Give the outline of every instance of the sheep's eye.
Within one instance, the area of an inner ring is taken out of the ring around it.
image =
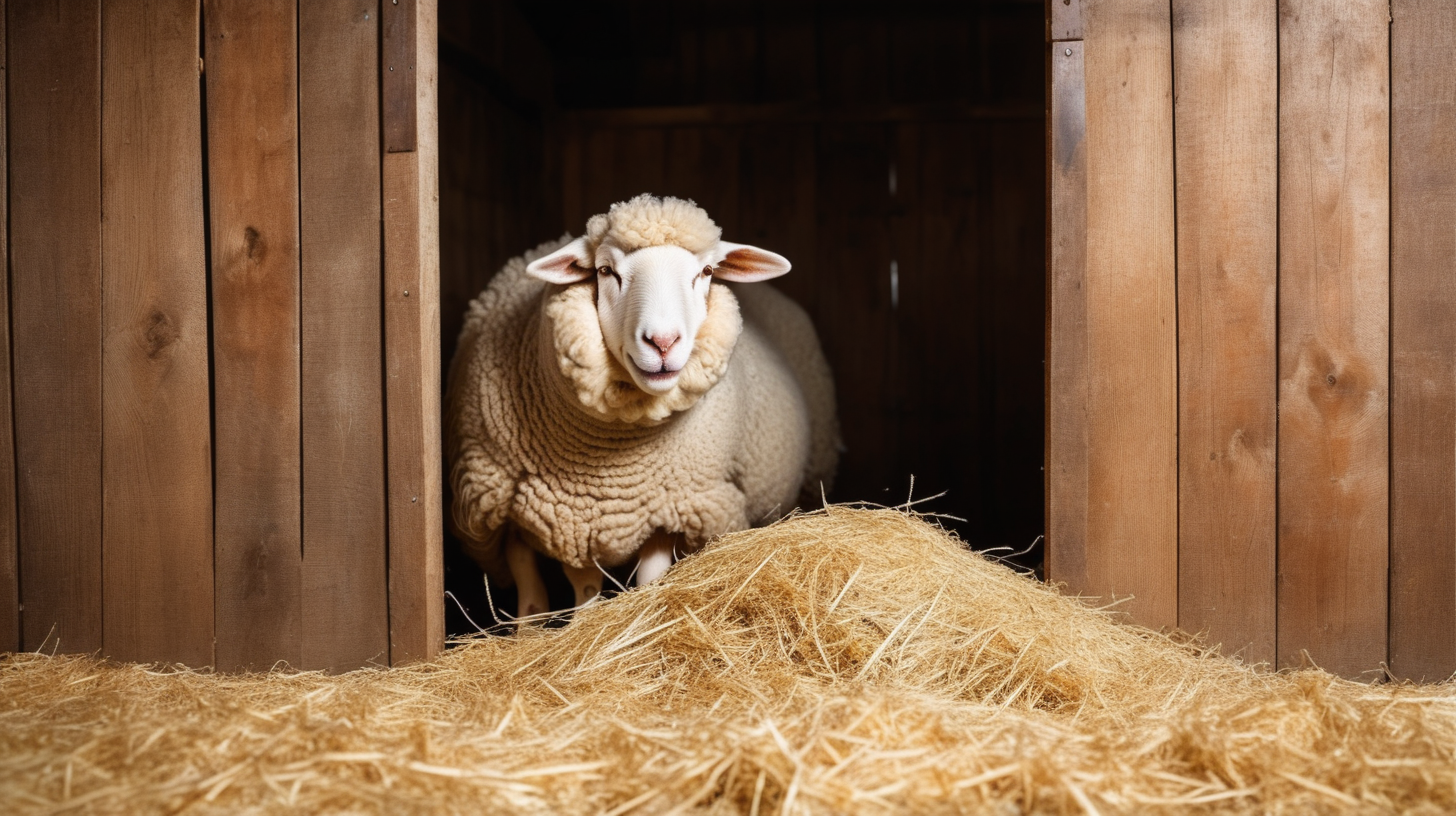
[[[601,276],[609,276],[619,279],[616,272],[609,266],[600,266],[597,271]]]
[[[701,274],[704,278],[705,277],[711,276],[713,271],[711,266],[705,266]]]

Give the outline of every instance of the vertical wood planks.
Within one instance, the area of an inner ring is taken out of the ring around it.
[[[1089,511],[1088,500],[1088,391],[1086,262],[1087,218],[1087,156],[1083,42],[1053,42],[1050,53],[1047,135],[1048,157],[1047,295],[1046,432],[1046,576],[1080,590],[1088,588],[1087,556]]]
[[[1432,682],[1444,680],[1456,672],[1456,319],[1456,124],[1456,77],[1449,64],[1456,47],[1456,6],[1442,0],[1397,0],[1392,4],[1391,51],[1391,365],[1391,494],[1390,665],[1396,676]]]
[[[8,82],[10,265],[20,569],[24,648],[88,652],[102,648],[102,527],[101,74],[100,9],[98,2],[16,3],[8,7]]]
[[[1137,622],[1154,627],[1171,626],[1177,622],[1177,374],[1170,10],[1166,0],[1127,0],[1090,6],[1086,23],[1085,60],[1087,174],[1086,276],[1088,387],[1087,417],[1089,514],[1086,543],[1086,588],[1099,595],[1133,596],[1122,608]]]
[[[1179,625],[1255,662],[1275,661],[1276,323],[1278,179],[1278,23],[1276,7],[1262,0],[1240,0],[1211,4],[1190,0],[1174,0],[1173,13],[1178,226],[1179,427]]]
[[[300,198],[302,217],[303,604],[302,667],[343,670],[374,662],[389,663],[382,360],[379,148],[377,0],[311,0],[299,6]]]
[[[183,0],[144,3],[137,0],[104,0],[102,11],[102,131],[103,219],[101,232],[104,332],[103,472],[104,476],[104,651],[117,660],[173,660],[195,666],[213,661],[212,492],[207,358],[208,354],[197,3]]]
[[[435,4],[432,0],[418,0],[415,20],[418,118],[418,149],[412,152],[386,153],[383,159],[385,385],[389,546],[390,660],[396,665],[433,656],[443,647],[444,627],[440,437],[439,278]]]
[[[214,377],[216,665],[221,670],[263,669],[280,660],[300,666],[301,596],[299,282],[296,10],[292,0],[206,0],[204,5],[209,189],[210,193]]]
[[[382,4],[382,42],[381,81],[383,108],[384,145],[387,152],[410,152],[416,149],[418,137],[417,106],[418,81],[417,60],[423,55],[417,52],[417,39],[422,34],[434,41],[435,31],[421,32],[416,29],[418,18],[415,0],[393,0]]]
[[[1320,666],[1345,676],[1375,669],[1386,659],[1388,525],[1388,147],[1388,6],[1385,0],[1284,0],[1280,15],[1280,303],[1279,548],[1278,657],[1283,665],[1299,664],[1305,651]]]
[[[0,652],[20,650],[20,622],[16,510],[15,497],[15,467],[10,354],[9,284],[7,275],[0,275],[0,338]],[[6,96],[4,87],[0,85],[0,190],[8,189],[6,158]],[[8,228],[8,196],[0,196],[0,259],[9,259]],[[6,39],[5,3],[0,0],[0,66],[5,65]]]

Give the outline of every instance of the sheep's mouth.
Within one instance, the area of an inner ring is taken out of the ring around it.
[[[681,369],[667,369],[665,366],[657,371],[651,371],[644,368],[633,360],[633,365],[642,376],[649,382],[655,385],[666,385],[678,377],[681,372]]]

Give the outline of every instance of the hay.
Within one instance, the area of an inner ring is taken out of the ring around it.
[[[64,812],[683,813],[1235,812],[1456,812],[1456,687],[1354,684],[1315,670],[1274,674],[1255,670],[1161,635],[1126,625],[974,554],[932,525],[898,512],[834,509],[728,537],[683,562],[662,581],[589,608],[565,628],[475,639],[426,665],[332,676],[283,672],[243,677],[112,664],[89,658],[13,654],[0,663],[0,802],[12,813]]]

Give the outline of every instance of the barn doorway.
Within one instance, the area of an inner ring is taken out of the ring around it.
[[[442,354],[448,366],[466,306],[508,258],[564,232],[579,233],[587,217],[642,191],[693,198],[723,227],[725,239],[762,245],[788,256],[796,269],[776,283],[812,315],[835,374],[846,450],[830,500],[899,504],[913,498],[945,494],[922,505],[978,549],[1009,552],[1022,567],[1039,566],[1043,511],[1045,264],[1044,6],[1039,0],[853,2],[754,0],[684,4],[657,0],[539,0],[485,3],[441,0],[439,10],[440,221]],[[446,533],[446,585],[480,624],[490,621],[478,571]],[[473,631],[455,604],[447,604],[447,631]]]

